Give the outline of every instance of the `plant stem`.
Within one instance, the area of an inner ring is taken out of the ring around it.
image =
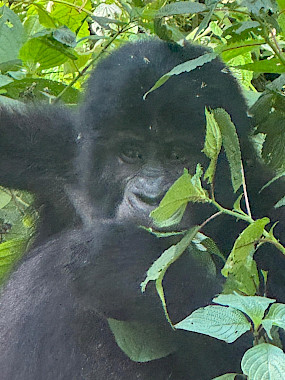
[[[108,42],[96,57],[93,58],[76,76],[60,93],[56,98],[54,101],[54,105],[55,104],[59,101],[66,91],[70,88],[83,76],[84,76],[87,70],[104,54],[107,49],[117,37],[125,31],[124,27],[118,31],[115,34]]]
[[[247,215],[238,213],[238,212],[227,209],[223,207],[218,203],[216,201],[212,200],[212,204],[213,204],[217,207],[220,212],[230,215],[238,219],[242,219],[250,224],[254,223],[254,219],[251,217]],[[270,233],[264,229],[263,231],[263,235],[266,239],[266,242],[273,244],[285,257],[285,247],[277,240],[273,234],[274,233]]]

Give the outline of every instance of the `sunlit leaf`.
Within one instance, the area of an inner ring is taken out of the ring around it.
[[[212,300],[214,302],[225,306],[229,306],[236,309],[241,311],[248,315],[253,322],[255,327],[258,328],[264,316],[266,310],[270,304],[277,300],[259,296],[244,296],[237,294],[228,294],[226,295],[222,294]]]
[[[248,380],[284,380],[285,368],[285,355],[283,351],[279,348],[270,344],[264,343],[255,346],[247,351],[244,355],[242,359],[241,366],[244,374],[248,376]]]
[[[216,306],[209,306],[196,310],[189,316],[174,326],[175,328],[205,334],[224,341],[228,343],[232,343],[252,327],[242,312],[235,309],[228,307]]]

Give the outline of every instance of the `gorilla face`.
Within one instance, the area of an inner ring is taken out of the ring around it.
[[[237,84],[224,68],[220,61],[216,60],[194,70],[169,79],[164,85],[143,99],[145,94],[161,76],[178,64],[202,55],[206,52],[198,47],[184,48],[157,42],[154,44],[161,53],[157,56],[148,44],[140,43],[126,46],[108,57],[99,64],[90,80],[85,103],[82,114],[82,123],[85,127],[85,138],[89,145],[85,150],[89,156],[85,161],[93,163],[86,179],[86,165],[81,166],[85,185],[85,192],[89,194],[89,202],[94,211],[94,215],[121,220],[132,220],[137,224],[152,225],[148,215],[157,206],[170,186],[182,173],[184,167],[193,173],[198,162],[207,167],[206,157],[201,153],[203,147],[205,131],[205,107],[223,107],[230,112],[241,130],[247,128],[248,123],[245,112],[246,108],[242,97],[233,96],[232,91],[240,92]],[[192,224],[201,220],[194,221],[191,216]]]
[[[120,173],[117,183],[121,184],[121,199],[116,211],[116,218],[121,220],[136,219],[138,223],[144,222],[149,224],[149,214],[159,203],[171,184],[181,175],[184,167],[193,168],[195,156],[198,159],[200,144],[193,148],[198,152],[191,155],[191,142],[183,141],[176,139],[165,139],[164,135],[160,136],[150,128],[144,135],[133,136],[129,134],[118,143],[118,150],[113,167],[116,173]]]

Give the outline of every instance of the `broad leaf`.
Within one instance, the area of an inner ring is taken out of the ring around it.
[[[152,324],[134,321],[121,321],[109,318],[108,321],[110,327],[115,337],[117,344],[130,359],[136,362],[146,362],[164,357],[176,350],[176,347],[172,340],[173,335],[171,331],[167,330],[163,333]]]
[[[224,341],[231,344],[233,342],[251,328],[251,325],[246,318],[243,313],[230,307],[214,306],[207,306],[207,307],[196,310],[189,316],[174,326],[175,328],[205,334]]]
[[[249,295],[254,295],[259,285],[259,277],[255,261],[253,259],[256,244],[262,236],[265,225],[269,223],[269,218],[262,218],[249,225],[238,237],[222,271],[222,274],[227,278],[231,273],[237,280],[238,284],[240,281],[239,289]]]
[[[226,306],[230,306],[231,307],[239,310],[243,312],[248,315],[253,322],[256,329],[259,327],[264,316],[265,311],[271,303],[275,302],[275,300],[264,297],[256,296],[244,296],[237,294],[230,294],[226,295],[222,294],[217,297],[213,299],[213,302]]]
[[[185,168],[183,175],[179,178],[175,182],[170,188],[160,203],[159,207],[152,211],[150,215],[154,220],[155,224],[159,226],[168,226],[180,222],[184,211],[188,202],[210,202],[207,192],[202,188],[200,179],[202,172],[198,165],[196,173],[194,176],[191,176]]]
[[[7,62],[12,62],[18,58],[19,51],[26,39],[26,34],[23,26],[19,17],[9,8],[3,5],[0,9],[0,63]]]
[[[271,331],[272,326],[277,326],[283,328],[285,331],[285,304],[275,303],[277,304],[272,305],[270,308],[268,313],[262,322],[262,324],[267,333],[270,338],[272,340]]]
[[[284,380],[285,368],[285,355],[283,351],[279,348],[270,344],[264,343],[255,346],[247,351],[244,355],[242,359],[241,366],[244,374],[248,376],[248,380]]]
[[[141,284],[141,288],[144,292],[149,281],[153,281],[157,280],[162,276],[163,276],[168,267],[179,258],[189,245],[195,236],[197,232],[197,228],[193,228],[188,231],[186,235],[175,245],[173,245],[162,253],[162,254],[151,266],[148,270],[146,278]]]

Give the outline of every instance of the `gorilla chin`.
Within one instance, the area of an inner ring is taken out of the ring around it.
[[[176,66],[205,54],[208,50],[187,43],[183,46],[152,39],[126,44],[100,61],[89,79],[86,97],[75,114],[63,107],[49,106],[27,106],[24,111],[0,109],[0,142],[1,154],[0,181],[3,186],[32,191],[36,196],[36,202],[41,211],[41,220],[35,246],[21,261],[5,285],[1,294],[0,331],[0,373],[3,380],[80,380],[95,379],[122,380],[129,379],[152,380],[206,380],[227,372],[240,372],[239,365],[240,358],[250,343],[246,337],[231,345],[197,334],[172,330],[165,318],[159,298],[152,283],[143,294],[139,287],[152,263],[176,241],[176,237],[158,238],[138,226],[152,225],[149,214],[159,203],[167,190],[186,168],[192,173],[198,162],[207,167],[203,150],[205,130],[205,107],[226,109],[235,123],[244,155],[245,171],[251,173],[248,185],[249,198],[264,208],[260,211],[274,219],[273,206],[284,192],[284,188],[274,195],[267,189],[261,194],[257,193],[264,181],[248,137],[250,131],[246,105],[237,82],[218,58],[193,70],[171,78],[162,86],[143,99],[144,95],[160,77]],[[168,310],[172,320],[177,322],[197,308],[207,305],[223,287],[218,262],[206,265],[189,249],[168,270],[163,282]],[[221,249],[229,250],[239,232],[236,220],[218,219],[216,223],[209,223],[203,232],[212,237]],[[225,157],[220,154],[215,186],[217,197],[226,207],[232,207],[236,195],[232,195],[229,169]],[[189,207],[185,224],[187,228],[202,223],[213,211],[209,205],[194,204]],[[284,294],[284,284],[277,286],[268,282],[274,297]],[[275,268],[284,271],[284,263],[276,259]]]

